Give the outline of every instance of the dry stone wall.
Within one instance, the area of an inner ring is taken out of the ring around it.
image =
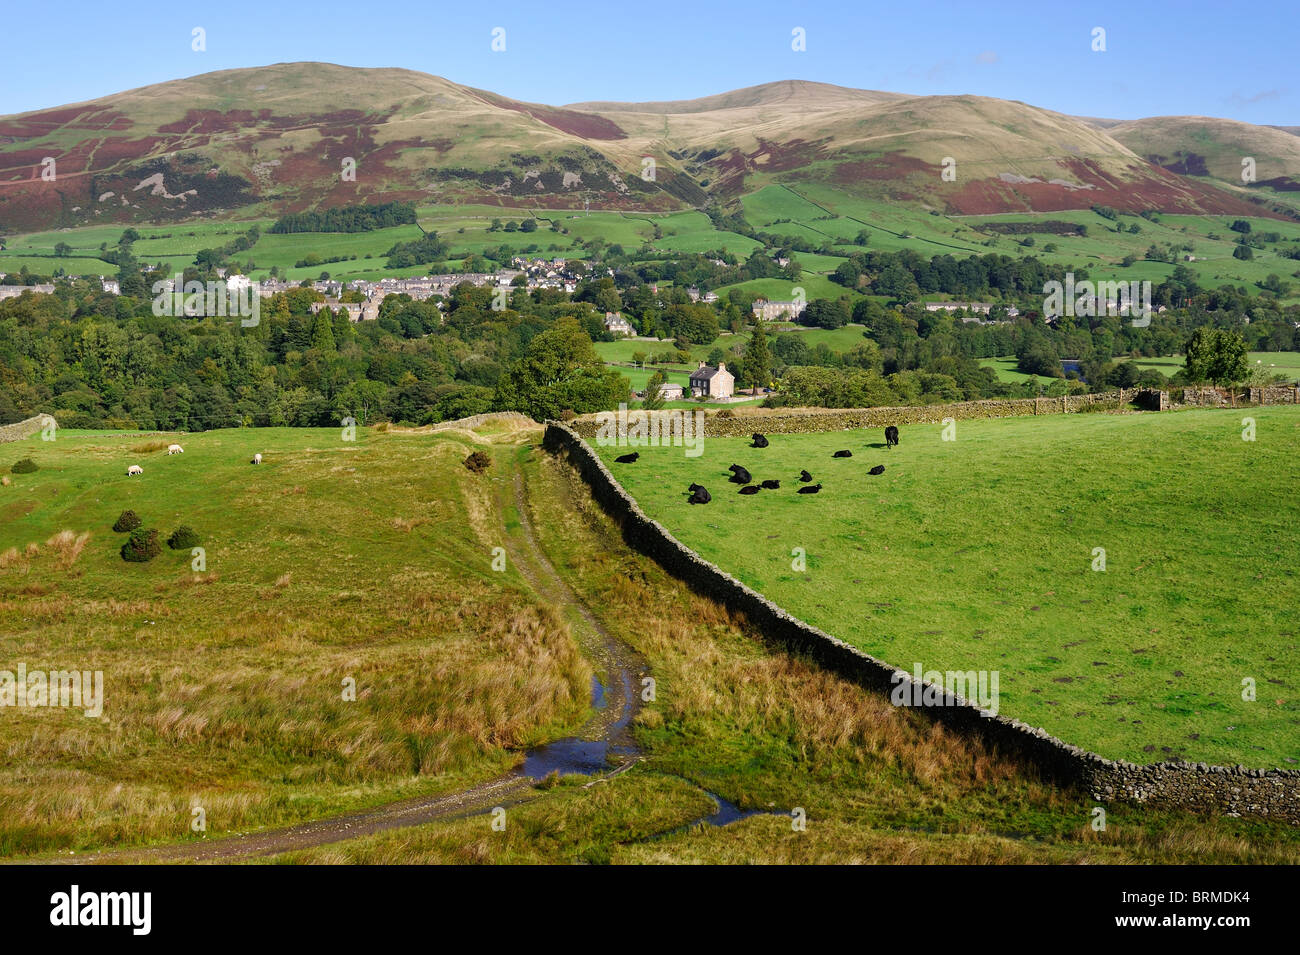
[[[927,714],[952,729],[975,736],[1003,750],[1016,753],[1061,784],[1078,786],[1100,801],[1127,801],[1208,813],[1262,816],[1300,824],[1300,771],[1250,769],[1178,762],[1143,765],[1111,760],[1059,740],[1043,730],[1000,715],[989,716],[970,703],[937,687],[934,692],[948,705],[925,707]],[[574,428],[558,422],[547,422],[543,447],[572,465],[589,485],[595,499],[619,522],[625,540],[697,591],[748,617],[767,637],[878,693],[890,694],[901,681],[910,691],[916,682],[911,675],[797,619],[676,540],[663,526],[648,517]],[[850,418],[836,417],[832,426]]]
[[[23,440],[38,432],[49,422],[54,420],[49,416],[41,414],[22,421],[0,427],[0,443],[5,443]]]

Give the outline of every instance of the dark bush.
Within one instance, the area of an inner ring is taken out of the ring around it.
[[[465,466],[471,471],[475,473],[481,473],[489,468],[492,463],[491,457],[485,452],[480,450],[476,450],[467,457],[464,462]]]
[[[193,548],[201,543],[201,539],[197,532],[187,525],[181,525],[174,530],[167,540],[169,548],[176,550]]]
[[[33,473],[38,470],[38,465],[30,458],[25,458],[16,462],[11,468],[11,472],[17,474]]]
[[[132,531],[141,526],[142,522],[133,510],[128,509],[122,512],[112,528],[116,532],[122,533]]]
[[[123,559],[130,562],[146,562],[161,554],[161,547],[158,540],[158,531],[154,529],[146,529],[138,527],[131,532],[129,539],[122,546],[120,553]]]

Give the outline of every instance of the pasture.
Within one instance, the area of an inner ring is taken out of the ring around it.
[[[1300,504],[1292,492],[1300,443],[1300,408],[1274,407],[1234,411],[1046,416],[957,422],[956,441],[943,441],[939,425],[904,426],[900,447],[886,451],[881,431],[772,436],[768,449],[752,449],[747,438],[707,437],[703,456],[687,459],[679,448],[642,448],[637,464],[615,464],[616,446],[597,450],[647,513],[697,552],[797,616],[899,667],[999,671],[1001,712],[1109,757],[1145,762],[1173,759],[1284,768],[1300,767],[1300,642],[1293,610],[1300,602]],[[750,469],[755,481],[778,478],[782,488],[742,497],[727,479],[732,462]],[[713,492],[711,505],[687,506],[686,487],[695,480]],[[801,467],[824,487],[817,495],[796,495]],[[1256,440],[1242,439],[1242,415],[1256,420]],[[1242,699],[1245,680],[1254,681],[1256,700]],[[1094,569],[1100,548],[1105,550],[1105,570]],[[852,459],[831,458],[841,448],[853,450]],[[883,476],[866,475],[875,464],[885,464]]]
[[[0,466],[12,483],[0,487],[0,669],[103,671],[103,719],[62,708],[0,710],[0,856],[191,838],[191,808],[204,807],[210,835],[304,819],[419,794],[445,792],[498,775],[517,760],[517,750],[568,731],[586,715],[592,669],[578,651],[565,620],[532,597],[512,561],[502,573],[492,570],[492,547],[510,545],[518,530],[508,472],[514,437],[360,433],[356,442],[343,442],[341,429],[216,431],[182,436],[60,431],[52,443],[34,439],[0,446]],[[181,523],[197,531],[205,554],[199,569],[190,548],[163,551],[148,563],[127,563],[118,554],[127,535],[110,529],[128,507],[164,540]],[[472,475],[461,462],[476,447],[499,462],[486,474]],[[40,467],[35,473],[9,474],[12,463],[30,456]],[[347,678],[356,680],[355,700],[342,696]],[[165,454],[172,440],[183,444],[184,454]],[[126,477],[132,463],[144,474]]]

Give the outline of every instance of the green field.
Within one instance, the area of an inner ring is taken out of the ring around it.
[[[1249,411],[1258,424],[1257,441],[1242,441],[1241,412],[1194,411],[1162,415],[1079,415],[958,422],[956,442],[941,441],[939,426],[903,427],[901,447],[886,453],[879,434],[856,432],[773,437],[770,449],[754,450],[741,438],[708,438],[704,456],[691,459],[672,449],[644,449],[637,465],[611,465],[648,513],[698,552],[800,617],[902,668],[999,670],[1002,712],[1108,756],[1146,763],[1173,758],[1261,767],[1291,767],[1300,752],[1300,706],[1295,677],[1300,661],[1293,609],[1300,600],[1300,504],[1290,492],[1300,440],[1300,408],[1262,408]],[[783,489],[742,497],[725,481],[731,462],[749,467],[755,479],[780,478]],[[692,480],[704,484],[715,496],[711,506],[689,507],[683,492]],[[816,496],[794,494],[796,475],[805,466],[825,488]],[[1258,683],[1258,702],[1243,702],[1240,687],[1247,676]],[[792,571],[792,548],[806,549],[807,572]],[[1093,571],[1094,548],[1105,548],[1106,572]],[[866,468],[885,462],[885,475],[868,478]],[[855,451],[851,460],[830,458],[839,447]],[[621,451],[599,449],[608,462]]]
[[[798,285],[809,298],[858,297],[826,277],[852,252],[864,250],[855,239],[866,232],[869,249],[891,251],[912,249],[924,256],[998,253],[1014,256],[1032,255],[1048,262],[1088,269],[1092,279],[1161,281],[1172,273],[1174,265],[1143,259],[1151,244],[1193,245],[1190,253],[1179,251],[1178,259],[1205,286],[1252,286],[1274,273],[1291,286],[1285,301],[1300,300],[1297,262],[1282,255],[1300,246],[1300,223],[1252,218],[1255,232],[1279,232],[1280,242],[1256,250],[1253,261],[1236,261],[1229,216],[1160,215],[1157,222],[1126,214],[1114,222],[1090,210],[952,217],[905,204],[855,198],[822,183],[767,184],[758,175],[755,190],[741,199],[741,208],[754,230],[798,238],[818,248],[828,244],[836,253],[794,252],[804,271],[798,282],[766,278],[715,289],[723,295],[732,288],[787,300]],[[557,210],[523,207],[429,205],[417,208],[421,228],[437,232],[451,244],[450,263],[506,246],[512,253],[585,258],[590,254],[581,243],[596,239],[632,254],[646,246],[655,252],[704,253],[724,250],[743,260],[761,244],[743,235],[718,229],[702,212],[653,213]],[[235,257],[241,264],[253,260],[257,277],[264,277],[273,265],[292,281],[316,278],[323,272],[344,280],[423,275],[428,268],[389,269],[384,255],[393,244],[418,234],[412,225],[363,233],[267,235],[272,219],[222,222],[196,221],[137,227],[143,237],[135,246],[136,256],[177,268],[188,264],[197,250],[222,245],[257,223],[264,234],[254,248]],[[0,253],[0,271],[16,271],[24,266],[41,275],[62,267],[69,274],[109,274],[115,267],[96,258],[101,242],[114,247],[124,226],[95,226],[14,236]],[[1001,234],[985,228],[988,223],[1030,222],[1050,219],[1086,225],[1087,236],[1034,233],[1032,246],[1021,245],[1026,236]],[[539,228],[531,233],[488,230],[493,219],[518,221],[536,217]],[[348,260],[307,267],[294,266],[311,254],[324,258],[347,256]],[[67,242],[75,250],[68,260],[52,257],[55,243]],[[1131,254],[1137,260],[1125,267],[1121,261]]]

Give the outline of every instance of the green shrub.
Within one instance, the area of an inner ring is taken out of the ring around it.
[[[491,457],[485,452],[480,450],[476,450],[467,457],[464,462],[465,466],[471,471],[475,473],[481,473],[489,468],[492,463]]]
[[[168,547],[174,550],[189,549],[201,544],[201,539],[197,532],[187,525],[181,525],[174,530],[167,540]]]
[[[148,529],[138,527],[131,532],[129,539],[122,546],[120,553],[123,559],[130,562],[146,562],[161,554],[161,547],[158,540],[158,531],[152,528]]]
[[[141,526],[142,522],[133,510],[128,509],[123,511],[112,527],[113,531],[120,533],[132,531]]]
[[[11,468],[11,472],[17,474],[33,473],[38,470],[38,465],[30,458],[25,458],[16,462]]]

